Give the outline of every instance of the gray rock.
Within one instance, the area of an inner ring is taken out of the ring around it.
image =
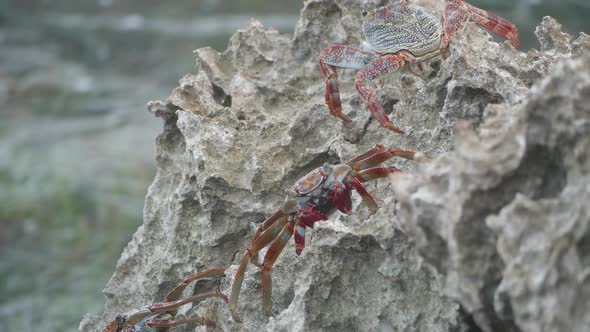
[[[308,232],[306,251],[298,258],[291,242],[273,267],[273,318],[262,317],[260,272],[251,266],[246,275],[238,306],[244,324],[233,322],[225,305],[212,300],[182,310],[178,316],[205,315],[217,321],[220,329],[231,331],[363,330],[368,331],[464,331],[478,327],[485,331],[567,327],[560,322],[558,297],[582,305],[583,293],[571,293],[574,283],[587,280],[572,250],[587,250],[587,240],[580,231],[588,214],[581,201],[570,203],[576,222],[568,223],[567,233],[544,234],[568,211],[563,204],[542,201],[557,198],[568,183],[581,187],[587,146],[587,60],[567,60],[572,54],[533,50],[525,54],[492,40],[486,32],[471,26],[451,44],[447,60],[433,64],[428,78],[423,80],[405,73],[386,80],[377,91],[394,124],[406,130],[406,135],[394,134],[380,127],[356,96],[352,71],[340,71],[341,93],[344,111],[355,121],[347,127],[329,114],[324,103],[324,84],[315,66],[320,49],[331,42],[357,43],[361,38],[359,10],[373,6],[373,2],[307,0],[293,38],[253,22],[235,34],[223,54],[207,48],[195,51],[198,74],[185,76],[166,102],[150,102],[149,110],[164,120],[164,131],[157,137],[157,175],[147,194],[143,224],[123,253],[114,274],[104,290],[106,305],[101,317],[87,316],[79,328],[84,331],[97,330],[118,313],[159,300],[185,275],[200,269],[229,266],[227,276],[218,286],[228,294],[240,255],[247,248],[256,225],[282,204],[284,189],[322,162],[338,163],[379,143],[419,151],[438,158],[431,162],[391,161],[410,173],[367,186],[383,207],[372,217],[356,197],[352,215],[335,215]],[[552,287],[530,290],[528,281],[516,278],[517,273],[533,273],[542,267],[542,258],[558,254],[549,270],[558,268],[557,258],[569,253],[564,286],[553,279]],[[586,42],[552,33],[553,43],[579,49],[578,56],[587,53]],[[517,219],[534,224],[533,214],[546,218],[546,228],[532,224],[538,235],[508,223]],[[539,247],[535,254],[517,239],[526,237],[557,243],[552,247]],[[579,308],[565,324],[582,324],[586,311]],[[190,292],[201,292],[212,287],[213,283],[198,283]],[[588,192],[578,188],[570,193],[580,200]],[[172,331],[194,331],[204,327],[180,326]],[[535,310],[528,306],[539,298],[548,299]],[[549,79],[531,89],[535,82],[553,71]],[[539,30],[551,31],[546,20]],[[560,88],[555,83],[572,82]],[[467,122],[478,130],[467,129]],[[535,259],[522,261],[531,254]]]
[[[536,86],[529,101],[522,107],[529,124],[522,133],[526,141],[527,151],[520,167],[525,166],[528,157],[534,165],[527,165],[532,190],[523,190],[495,216],[490,216],[486,221],[497,235],[497,250],[506,266],[503,279],[495,294],[495,306],[500,313],[511,309],[514,318],[523,331],[587,331],[590,326],[590,236],[590,158],[590,57],[586,56],[580,60],[562,63],[555,69],[555,73]],[[530,170],[541,167],[545,170],[542,174]]]
[[[456,151],[429,164],[419,171],[420,176],[397,177],[394,186],[400,202],[399,216],[405,229],[427,264],[443,276],[445,294],[457,300],[472,314],[478,326],[487,331],[509,330],[538,331],[586,331],[590,325],[588,293],[590,289],[587,262],[589,256],[588,241],[590,221],[587,204],[590,192],[588,156],[590,152],[590,58],[587,54],[583,59],[560,62],[550,76],[535,86],[519,106],[498,105],[488,107],[484,122],[477,132],[464,125],[458,127]]]

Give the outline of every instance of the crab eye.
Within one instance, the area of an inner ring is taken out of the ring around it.
[[[331,171],[331,167],[329,163],[325,162],[322,167],[322,173],[325,175],[330,173]]]
[[[124,324],[126,320],[126,316],[122,315],[117,315],[115,319],[115,320],[119,325],[123,325]]]
[[[362,11],[362,16],[364,17],[369,13],[367,11]]]

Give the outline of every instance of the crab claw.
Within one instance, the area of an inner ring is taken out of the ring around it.
[[[313,228],[314,223],[318,221],[323,221],[328,220],[327,216],[326,216],[322,213],[316,210],[311,210],[306,213],[301,215],[299,218],[304,225],[308,227]]]
[[[343,213],[348,214],[352,209],[352,203],[350,193],[344,185],[337,183],[334,187],[331,197],[336,208]]]
[[[298,219],[295,224],[294,240],[295,242],[296,248],[296,252],[297,256],[300,256],[302,252],[305,247],[305,224],[300,220],[302,219]]]

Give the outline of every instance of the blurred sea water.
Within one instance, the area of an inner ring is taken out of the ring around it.
[[[192,50],[207,45],[223,51],[230,35],[253,17],[285,33],[292,32],[302,5],[299,1],[277,1],[185,0],[170,2],[151,0],[103,0],[89,1],[67,0],[5,0],[0,3],[0,159],[0,291],[0,331],[75,331],[84,312],[100,312],[103,304],[102,289],[114,269],[118,255],[142,221],[143,198],[155,172],[154,142],[162,124],[145,111],[146,101],[165,98],[185,73],[194,72]],[[590,0],[547,0],[493,1],[473,0],[472,4],[490,10],[516,23],[521,33],[524,49],[538,46],[533,35],[534,28],[546,14],[556,17],[573,36],[580,31],[590,32]]]

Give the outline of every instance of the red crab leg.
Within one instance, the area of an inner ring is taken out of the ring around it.
[[[270,316],[272,301],[272,290],[271,271],[272,267],[293,234],[294,224],[295,223],[289,222],[272,242],[264,258],[262,272],[262,288],[263,312],[266,316]]]
[[[146,322],[146,325],[150,327],[171,327],[191,323],[203,323],[209,326],[213,327],[217,326],[215,322],[205,317],[194,316],[186,319],[180,320],[155,319],[152,319]]]
[[[229,307],[230,312],[233,318],[237,322],[242,322],[242,321],[237,312],[237,303],[242,284],[247,265],[251,255],[248,248],[244,253],[240,261],[240,264],[235,274],[231,292],[230,296]]]
[[[471,20],[475,23],[496,34],[509,40],[515,48],[519,48],[519,36],[517,27],[511,22],[490,12],[476,7],[462,0],[448,0],[443,17],[443,22],[445,33],[443,37],[443,48],[447,46],[450,39],[456,34],[462,31],[467,21]]]
[[[225,268],[217,268],[213,269],[208,269],[189,276],[185,277],[179,285],[166,295],[165,302],[169,302],[173,301],[178,300],[181,296],[186,287],[192,282],[199,279],[210,277],[221,277],[225,276]]]
[[[263,221],[261,225],[256,229],[252,242],[254,242],[262,232],[272,225],[277,220],[281,217],[285,215],[282,211],[281,207],[280,209],[279,207],[270,217]]]
[[[361,195],[361,197],[370,210],[371,214],[373,214],[377,211],[378,207],[378,206],[374,199],[370,194],[364,187],[358,179],[354,178],[350,181],[350,183],[355,190]]]
[[[375,59],[364,67],[357,71],[356,78],[356,89],[360,97],[367,105],[374,117],[382,126],[398,133],[404,133],[401,129],[394,127],[387,115],[383,107],[371,89],[368,84],[379,77],[396,70],[399,70],[405,63],[406,61],[401,51],[399,54],[386,54]]]
[[[342,113],[342,109],[340,95],[339,90],[337,73],[334,67],[326,65],[320,62],[320,66],[322,75],[325,79],[326,90],[325,97],[325,101],[331,114],[336,117],[340,118],[344,123],[351,123],[352,121],[350,118]]]
[[[357,177],[360,182],[364,182],[376,179],[385,177],[390,174],[396,172],[401,172],[401,170],[393,166],[387,167],[375,167],[364,170],[357,173]]]
[[[409,150],[405,150],[394,148],[389,150],[377,153],[365,159],[358,162],[355,166],[355,170],[363,170],[372,167],[381,163],[396,156],[399,156],[406,159],[413,160],[414,158],[415,152]]]
[[[153,313],[163,312],[167,311],[171,311],[183,305],[200,300],[211,297],[217,297],[222,298],[225,302],[229,302],[228,301],[227,297],[217,289],[216,290],[192,296],[185,299],[170,302],[158,303],[153,304],[148,307],[149,311]]]
[[[246,249],[242,257],[237,271],[234,277],[229,303],[229,309],[232,316],[235,321],[242,322],[237,312],[237,302],[248,263],[251,257],[256,254],[274,240],[288,221],[286,217],[281,217],[264,231],[253,242],[248,249]]]
[[[277,212],[263,223],[255,232],[255,236],[251,243],[251,254],[250,261],[256,266],[260,268],[262,267],[258,259],[259,251],[271,242],[279,233],[284,225],[286,221],[285,215],[283,214],[281,209],[280,215],[277,210]],[[277,224],[276,221],[280,219],[282,216],[284,220]],[[267,229],[271,228],[272,226],[272,231],[266,232]],[[263,229],[261,236],[259,230]]]
[[[383,151],[385,147],[383,144],[376,144],[375,146],[364,153],[356,156],[345,163],[346,164],[352,167],[359,161],[367,158],[375,154],[376,153]]]
[[[366,62],[374,58],[373,54],[358,48],[350,46],[338,44],[333,44],[322,50],[318,60],[321,74],[325,81],[326,89],[325,100],[331,114],[342,119],[346,123],[352,122],[351,119],[342,113],[342,109],[336,67],[340,68],[359,69],[363,67]]]
[[[284,226],[288,222],[285,215],[274,222],[255,239],[251,243],[249,250],[253,252],[258,252],[272,241],[280,232]]]
[[[252,243],[256,240],[261,233],[276,222],[279,218],[285,216],[281,208],[279,208],[267,219],[257,228],[253,237]],[[260,264],[258,258],[258,252],[254,254],[253,254],[250,260],[255,266],[260,267]]]
[[[475,23],[496,34],[509,40],[512,45],[516,48],[518,48],[520,43],[518,29],[513,23],[495,14],[468,4],[471,15],[472,14],[471,18]]]
[[[218,297],[223,299],[227,304],[228,300],[227,297],[217,289],[215,291],[211,291],[206,293],[198,294],[182,300],[178,300],[169,302],[155,303],[151,305],[147,306],[141,308],[136,310],[127,317],[127,322],[132,324],[136,324],[142,320],[146,317],[153,314],[164,312],[169,312],[172,316],[176,315],[174,313],[178,307],[189,303],[198,301],[206,298],[213,297]]]

